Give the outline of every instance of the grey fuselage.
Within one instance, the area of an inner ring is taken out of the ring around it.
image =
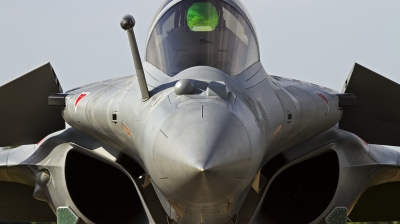
[[[63,115],[66,122],[73,127],[121,151],[135,159],[148,174],[166,213],[178,223],[225,223],[240,209],[257,172],[267,161],[290,147],[314,136],[336,125],[342,116],[342,110],[339,106],[337,92],[323,87],[300,81],[271,76],[266,73],[259,61],[237,76],[230,76],[215,68],[203,66],[189,68],[172,77],[166,75],[147,62],[143,62],[148,88],[152,95],[148,101],[142,101],[136,76],[104,81],[69,91]],[[174,88],[175,83],[183,79],[189,80],[196,86],[193,94],[176,95]],[[225,85],[229,92],[226,97],[207,93],[208,83],[216,81]]]
[[[127,32],[137,75],[102,81],[64,92],[50,63],[42,66],[5,85],[0,88],[0,103],[5,108],[2,112],[0,145],[23,145],[0,153],[0,221],[53,221],[73,223],[178,223],[182,224],[285,223],[345,223],[349,218],[355,221],[399,220],[398,193],[400,177],[400,152],[380,145],[399,145],[400,122],[397,115],[400,108],[394,104],[400,85],[360,65],[355,64],[341,93],[314,84],[267,74],[260,60],[260,50],[254,25],[249,14],[240,0],[166,0],[157,13],[148,35],[144,60],[141,60],[133,29],[136,21],[129,15],[123,16],[119,24]],[[71,126],[65,129],[65,121]]]

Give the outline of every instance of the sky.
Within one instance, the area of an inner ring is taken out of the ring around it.
[[[299,79],[335,89],[340,91],[354,63],[357,62],[393,80],[400,82],[400,12],[400,1],[396,0],[377,1],[373,0],[323,0],[243,0],[255,23],[261,51],[261,60],[268,74]],[[149,26],[162,0],[141,1],[137,0],[97,1],[54,1],[46,0],[36,1],[16,0],[10,1],[0,0],[0,86],[46,63],[51,62],[62,85],[64,90],[106,79],[135,74],[126,33],[119,26],[119,19],[127,13],[132,14],[136,20],[135,32],[141,54],[143,55]]]
[[[272,75],[283,76],[310,82],[340,91],[355,61],[391,79],[400,83],[400,12],[400,1],[396,0],[323,0],[243,0],[255,23],[259,41],[262,62],[267,72]],[[61,1],[42,0],[38,1],[16,0],[10,1],[0,0],[0,86],[50,61],[65,91],[86,84],[102,80],[135,74],[126,33],[119,26],[120,18],[127,13],[132,14],[136,20],[135,32],[140,52],[143,56],[149,27],[162,0],[151,0],[81,1],[77,0]]]

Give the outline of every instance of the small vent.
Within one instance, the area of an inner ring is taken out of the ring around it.
[[[112,117],[112,121],[113,123],[117,123],[118,119],[118,112],[113,112]]]
[[[291,111],[287,111],[287,123],[291,123],[293,120],[293,116]]]

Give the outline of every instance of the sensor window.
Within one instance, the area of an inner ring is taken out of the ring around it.
[[[219,17],[216,8],[210,3],[194,3],[188,10],[186,18],[187,18],[187,22],[188,26],[192,31],[199,32],[208,32],[213,31],[216,27],[218,23]]]

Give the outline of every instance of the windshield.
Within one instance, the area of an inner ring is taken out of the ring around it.
[[[188,68],[196,66],[210,66],[221,70],[230,75],[234,76],[239,74],[244,70],[259,60],[258,46],[252,29],[244,16],[232,6],[222,1],[212,0],[191,0],[180,2],[168,10],[160,19],[155,26],[150,36],[147,48],[146,57],[147,61],[168,75],[173,76],[182,71]]]

